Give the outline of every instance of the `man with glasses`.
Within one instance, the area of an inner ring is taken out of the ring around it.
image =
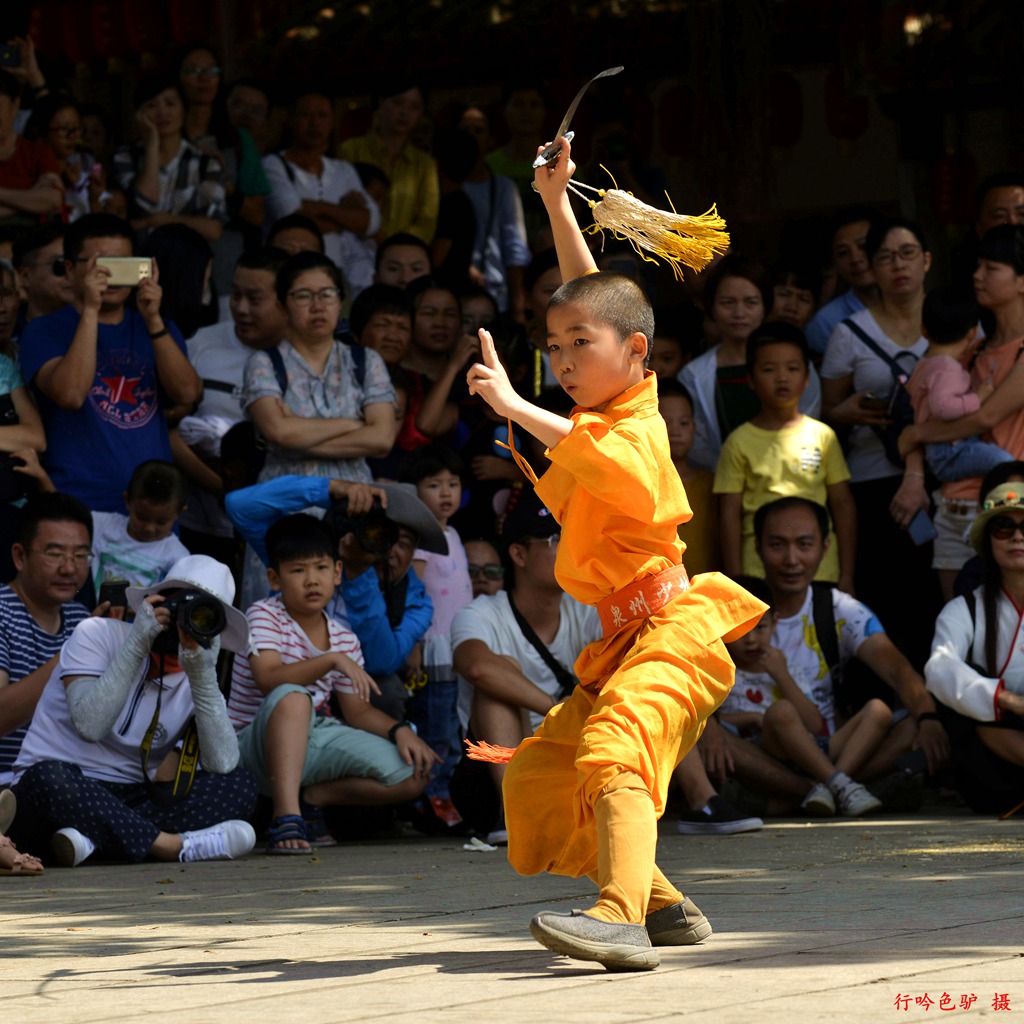
[[[55,223],[37,227],[15,241],[13,248],[12,261],[17,271],[19,285],[25,296],[25,302],[14,336],[19,337],[26,324],[37,318],[57,311],[73,301],[73,286],[70,278],[65,272],[63,253],[65,225]]]
[[[132,288],[108,285],[111,270],[100,264],[103,258],[133,256],[133,234],[127,222],[108,214],[88,214],[70,225],[64,239],[65,266],[74,287],[72,304],[33,321],[26,328],[20,345],[21,373],[37,397],[49,445],[43,463],[58,489],[75,495],[94,511],[121,512],[128,482],[137,465],[152,458],[171,462],[170,444],[163,403],[192,406],[203,392],[199,378],[187,359],[185,341],[175,326],[162,320],[158,267],[136,287],[135,309],[127,307]]]
[[[11,552],[17,573],[9,584],[0,585],[0,788],[11,783],[13,765],[46,682],[56,664],[60,648],[78,623],[90,613],[73,598],[89,576],[93,525],[90,512],[79,500],[62,493],[44,493],[30,500],[23,508]]]
[[[462,725],[477,741],[513,748],[536,729],[550,708],[565,698],[576,682],[571,670],[582,648],[602,635],[596,608],[582,604],[563,592],[555,579],[554,566],[560,532],[559,524],[534,496],[528,495],[505,520],[501,540],[506,555],[507,589],[478,597],[456,614],[451,632],[454,666],[459,678],[459,714]],[[487,764],[496,793],[500,795],[506,764]],[[502,817],[488,831],[488,842],[508,842]]]

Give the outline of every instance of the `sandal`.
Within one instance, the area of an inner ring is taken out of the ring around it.
[[[270,827],[267,832],[267,839],[265,852],[269,855],[308,855],[313,851],[306,838],[306,828],[304,819],[298,815],[283,815],[273,819]],[[303,847],[283,846],[284,842],[297,841],[307,844]]]
[[[15,875],[36,876],[44,874],[44,867],[39,859],[29,854],[18,852],[13,842],[5,836],[0,835],[0,876],[11,876]]]
[[[330,847],[338,845],[337,841],[329,831],[323,812],[320,808],[300,800],[300,807],[305,824],[306,838],[311,847],[321,848]]]

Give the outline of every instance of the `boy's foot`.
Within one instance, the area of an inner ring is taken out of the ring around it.
[[[508,846],[508,834],[507,829],[503,827],[492,829],[486,836],[486,841],[489,845],[496,846]]]
[[[272,819],[271,826],[267,829],[265,852],[269,855],[309,855],[312,851],[312,845],[309,840],[306,820],[300,815],[282,815]]]
[[[306,837],[309,846],[317,848],[332,847],[338,845],[336,840],[330,832],[322,809],[304,801],[300,801],[300,810],[305,823]]]
[[[651,970],[659,965],[661,959],[653,948],[646,927],[638,924],[618,924],[602,921],[579,910],[574,910],[567,914],[547,912],[536,915],[530,925],[531,934],[540,944],[558,954],[581,960],[601,963],[608,971],[630,971]]]
[[[830,790],[822,783],[816,783],[801,802],[801,809],[809,815],[817,817],[825,817],[834,816],[836,812],[836,803]]]
[[[696,811],[687,811],[680,815],[677,827],[678,833],[696,835],[722,835],[761,830],[764,824],[761,818],[742,814],[720,795],[711,796],[706,807]]]
[[[696,944],[712,934],[712,926],[706,917],[688,897],[684,900],[647,915],[646,922],[646,930],[653,946],[676,946]]]
[[[77,829],[67,827],[59,830],[52,836],[50,846],[54,861],[59,865],[65,867],[74,867],[80,864],[94,852],[96,848],[94,843]]]
[[[256,842],[256,833],[247,821],[235,819],[221,822],[211,827],[181,833],[182,847],[178,857],[179,861],[184,863],[211,860],[233,859],[251,852]]]
[[[839,815],[850,817],[857,817],[882,810],[883,804],[860,783],[851,782],[836,793]]]

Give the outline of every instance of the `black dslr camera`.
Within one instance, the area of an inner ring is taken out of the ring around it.
[[[333,504],[328,512],[327,521],[337,541],[351,532],[360,547],[367,553],[377,558],[385,557],[399,536],[399,527],[388,518],[379,500],[375,499],[373,507],[369,512],[358,515],[349,515],[347,499],[343,498]]]
[[[155,651],[174,654],[178,652],[179,640],[175,626],[179,627],[202,647],[209,649],[214,638],[225,630],[227,622],[225,613],[220,601],[206,594],[195,591],[184,591],[167,598],[161,605],[171,613],[170,627],[156,639],[153,647]]]

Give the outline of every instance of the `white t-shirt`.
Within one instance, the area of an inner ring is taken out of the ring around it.
[[[314,646],[304,631],[289,614],[279,594],[251,604],[246,614],[248,620],[253,649],[277,651],[284,665],[312,659],[328,652]],[[229,719],[239,731],[251,722],[265,697],[253,680],[249,658],[235,654],[228,709]],[[354,693],[355,689],[349,678],[333,669],[305,688],[312,694],[315,709],[320,709],[328,702],[332,689],[342,693]],[[342,652],[362,667],[364,661],[357,637],[323,612],[329,628],[330,651]]]
[[[237,339],[233,322],[228,321],[202,328],[186,342],[189,360],[204,384],[203,398],[193,414],[182,421],[181,430],[187,442],[186,429],[190,422],[198,419],[208,424],[219,433],[222,427],[241,421],[245,416],[241,401],[245,364],[254,349]],[[188,491],[187,508],[179,520],[184,527],[220,537],[232,537],[233,526],[216,498],[190,483]],[[231,387],[230,391],[210,386],[210,382]]]
[[[107,580],[126,580],[133,586],[147,587],[164,579],[169,568],[178,560],[191,553],[173,533],[158,541],[142,542],[131,538],[128,533],[128,517],[117,513],[92,511],[94,533],[93,548],[96,556],[92,569],[97,597],[102,583]]]
[[[553,697],[557,695],[559,687],[554,675],[536,649],[523,634],[516,621],[504,590],[492,595],[480,595],[455,615],[451,633],[453,651],[466,640],[481,640],[494,654],[515,657],[523,674],[541,690]],[[582,604],[567,594],[562,595],[559,627],[553,642],[547,647],[555,660],[571,672],[574,664],[584,647],[602,636],[599,617],[594,607]],[[473,685],[459,676],[458,712],[463,729],[468,728],[474,689]],[[531,712],[531,726],[537,729],[544,716]]]
[[[893,370],[841,321],[831,334],[821,367],[821,377],[827,380],[852,376],[852,392],[869,391],[880,397],[889,395],[894,387]],[[902,471],[885,457],[883,445],[874,428],[859,424],[851,429],[847,446],[847,463],[854,483],[900,475]],[[905,348],[896,344],[888,337],[868,310],[864,309],[850,317],[878,346],[882,351],[900,365],[908,378],[928,346],[927,340],[922,336],[911,346]]]
[[[145,678],[151,663],[149,658],[140,666],[125,705],[108,735],[96,743],[82,738],[72,723],[65,695],[64,678],[82,676],[100,677],[112,664],[132,626],[112,619],[91,617],[82,621],[64,646],[56,670],[46,684],[15,765],[15,782],[33,764],[51,759],[78,764],[86,777],[114,783],[138,783],[143,781],[140,748],[155,713],[160,681]],[[178,742],[195,710],[190,685],[184,671],[164,676],[159,721],[149,755],[150,777]]]
[[[784,653],[790,674],[803,692],[814,702],[826,723],[827,734],[832,735],[836,728],[836,715],[833,682],[819,644],[813,621],[813,590],[809,587],[800,611],[794,616],[777,620],[771,643]],[[884,631],[876,615],[866,606],[849,595],[834,588],[832,592],[833,609],[837,632],[840,662],[844,664],[856,655],[861,645],[868,637]]]
[[[780,695],[779,687],[767,672],[752,672],[736,668],[734,686],[720,708],[720,712],[736,714],[753,712],[763,714]]]
[[[263,157],[263,166],[272,190],[267,199],[266,222],[268,226],[281,217],[299,211],[303,199],[337,204],[343,196],[353,191],[360,193],[370,214],[370,221],[364,237],[372,237],[379,230],[381,218],[378,206],[365,190],[354,167],[349,162],[326,157],[322,159],[322,174],[318,177],[289,162],[277,153]],[[342,269],[351,300],[372,283],[375,271],[374,258],[361,238],[349,230],[324,232],[325,253]]]

